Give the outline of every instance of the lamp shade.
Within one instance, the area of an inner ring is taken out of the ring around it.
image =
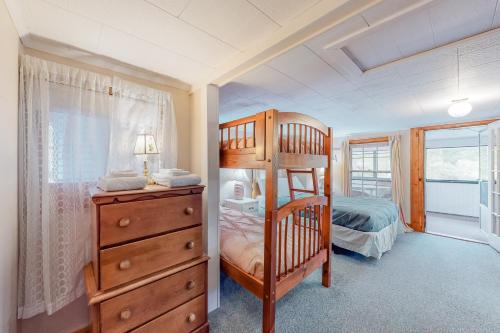
[[[155,140],[153,135],[147,134],[140,134],[138,135],[137,136],[136,143],[134,149],[134,154],[140,155],[141,154],[159,154],[156,144]]]
[[[471,112],[472,108],[471,104],[466,100],[468,99],[461,99],[463,100],[458,100],[452,101],[452,103],[448,109],[448,114],[453,117],[462,117],[467,115]]]

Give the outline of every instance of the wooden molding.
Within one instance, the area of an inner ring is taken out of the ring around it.
[[[433,125],[429,126],[418,127],[418,129],[421,129],[425,131],[432,130],[449,129],[465,127],[487,125],[498,120],[499,119],[487,119],[489,120],[472,121],[460,123],[448,124]]]
[[[411,147],[410,156],[410,162],[411,168],[410,172],[411,198],[411,226],[415,231],[424,232],[425,230],[425,209],[424,202],[425,198],[424,187],[424,149],[425,131],[420,128],[414,128],[410,130],[410,143]]]
[[[425,176],[424,172],[425,164],[424,158],[425,150],[425,132],[433,130],[449,129],[465,127],[487,125],[498,120],[499,119],[489,119],[487,120],[473,121],[460,123],[435,125],[413,128],[410,131],[410,146],[411,144],[410,160],[411,210],[411,226],[415,231],[424,232],[426,219],[425,212]]]
[[[349,142],[350,145],[361,144],[378,143],[387,142],[389,141],[389,137],[387,136],[383,136],[385,137],[380,137],[361,139],[350,139]]]

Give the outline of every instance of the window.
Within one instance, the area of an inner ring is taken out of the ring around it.
[[[49,183],[61,183],[94,182],[101,176],[105,174],[108,155],[109,126],[109,122],[106,118],[87,116],[80,113],[72,112],[65,110],[50,112],[48,135],[48,177]],[[74,155],[80,156],[76,161]]]
[[[434,180],[459,181],[477,181],[480,176],[480,161],[480,148],[477,146],[473,147],[457,147],[435,148],[426,148],[426,179],[431,181]],[[487,147],[485,145],[481,150],[482,159],[487,158],[486,151]],[[487,164],[483,160],[483,164]]]
[[[351,147],[351,188],[352,196],[363,196],[372,197],[391,198],[392,194],[392,187],[390,165],[390,150],[389,143],[383,143],[376,143],[353,145]]]

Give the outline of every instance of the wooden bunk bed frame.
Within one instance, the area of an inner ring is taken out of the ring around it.
[[[331,243],[330,236],[331,214],[331,169],[332,129],[313,118],[299,113],[282,112],[272,109],[252,116],[224,123],[219,125],[220,143],[220,168],[265,169],[264,276],[262,281],[241,269],[221,256],[221,268],[226,274],[255,295],[263,300],[263,332],[274,332],[275,324],[275,302],[298,284],[308,275],[322,266],[322,286],[329,287],[331,282],[330,263]],[[292,201],[278,208],[277,185],[279,169],[287,169],[289,174],[298,171],[293,169],[311,169],[316,194],[318,189],[315,168],[325,168],[324,179],[324,196],[316,195]],[[287,242],[292,232],[291,265],[287,262],[290,249]]]

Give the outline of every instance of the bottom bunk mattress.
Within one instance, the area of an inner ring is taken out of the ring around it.
[[[332,241],[334,245],[359,253],[367,257],[372,257],[380,259],[383,253],[391,250],[398,233],[402,231],[399,226],[399,216],[397,206],[390,200],[379,198],[351,197],[344,197],[336,196],[333,200],[333,209],[332,220],[333,226]]]
[[[264,273],[264,217],[257,216],[220,206],[219,222],[220,238],[220,255],[225,259],[247,273],[262,281]],[[291,218],[287,229],[286,256],[286,267],[292,267],[292,253],[294,253],[294,263],[297,264],[298,256],[298,251],[292,251],[294,234],[296,238],[300,230],[303,235],[304,228],[297,225],[293,234]],[[300,242],[300,248],[304,249],[304,240],[302,236]],[[285,271],[285,262],[283,259],[281,267],[281,272]],[[284,258],[284,249],[285,243],[283,240],[281,252]],[[302,252],[301,261],[305,260]],[[295,239],[297,245],[299,239]],[[285,234],[283,229],[283,235]]]

